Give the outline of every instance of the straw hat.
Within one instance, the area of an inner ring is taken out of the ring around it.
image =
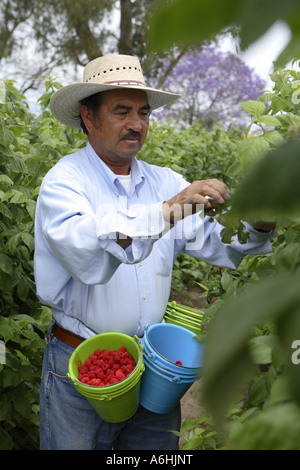
[[[111,89],[127,88],[143,90],[147,93],[149,104],[152,110],[168,104],[172,102],[180,96],[176,94],[158,90],[147,87],[145,83],[140,63],[137,57],[126,55],[119,55],[115,54],[100,57],[88,63],[84,69],[83,76],[83,82],[73,84],[60,88],[52,97],[50,103],[50,108],[54,116],[62,123],[73,128],[80,129],[80,102],[85,98],[99,92]]]

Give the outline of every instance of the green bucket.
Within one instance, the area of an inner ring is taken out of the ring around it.
[[[138,408],[140,395],[140,381],[144,368],[142,347],[137,336],[131,337],[122,333],[109,332],[96,335],[82,342],[75,350],[69,359],[68,372],[68,376],[79,393],[84,395],[101,418],[105,421],[113,423],[125,421],[134,415]],[[83,384],[78,380],[79,372],[78,368],[79,364],[83,364],[88,357],[97,349],[113,349],[118,350],[121,346],[125,346],[128,353],[133,356],[136,366],[132,373],[125,379],[113,385],[99,386],[94,386]]]
[[[201,333],[201,327],[197,324],[185,320],[181,320],[179,317],[166,314],[165,314],[164,318],[167,324],[168,323],[169,323],[177,325],[185,328],[191,331],[195,334],[197,335]]]
[[[168,323],[174,324],[188,329],[197,335],[201,333],[201,327],[203,312],[194,308],[178,304],[174,301],[169,302],[164,316],[165,321]]]

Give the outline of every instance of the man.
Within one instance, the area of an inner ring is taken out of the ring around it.
[[[38,296],[42,303],[51,306],[54,323],[51,327],[45,351],[40,406],[41,449],[103,449],[160,450],[178,449],[178,437],[168,431],[180,428],[180,405],[168,414],[155,414],[141,407],[133,417],[124,423],[111,424],[102,421],[83,396],[78,393],[67,377],[68,361],[75,347],[83,340],[97,333],[115,331],[142,337],[146,325],[162,321],[170,292],[173,263],[180,252],[184,251],[213,264],[236,268],[244,255],[270,252],[272,233],[259,231],[248,225],[251,236],[247,244],[241,246],[237,241],[225,246],[220,239],[221,226],[199,216],[201,208],[217,207],[230,198],[230,191],[223,182],[213,179],[188,183],[178,174],[167,168],[156,167],[137,160],[136,156],[144,143],[147,134],[150,111],[173,101],[177,95],[146,87],[139,62],[135,57],[120,55],[99,57],[85,67],[83,82],[60,88],[52,98],[51,109],[55,117],[68,126],[84,129],[88,137],[88,144],[84,149],[63,158],[48,172],[42,183],[36,209],[35,242],[35,276]],[[260,224],[259,229],[270,229]]]

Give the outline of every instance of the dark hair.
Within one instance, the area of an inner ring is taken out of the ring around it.
[[[101,92],[99,92],[81,100],[80,104],[85,106],[91,110],[94,114],[98,111],[101,104],[101,96],[102,96]],[[80,122],[81,128],[87,136],[88,132],[82,118],[80,113]]]

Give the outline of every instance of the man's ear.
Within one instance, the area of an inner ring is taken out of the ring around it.
[[[80,113],[83,121],[88,132],[90,133],[93,126],[93,120],[92,111],[85,105],[81,105],[80,108]]]

